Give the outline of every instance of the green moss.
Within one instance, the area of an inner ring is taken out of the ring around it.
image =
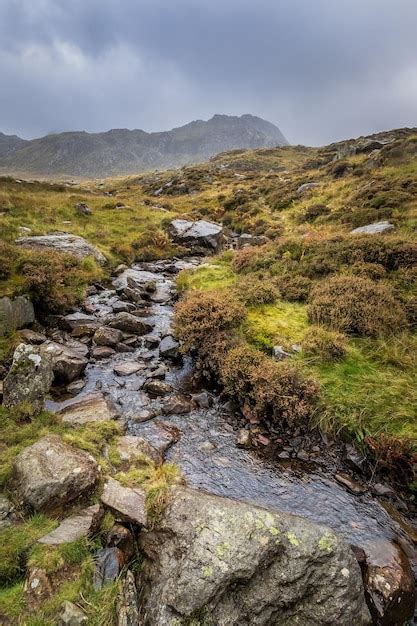
[[[332,534],[328,533],[325,533],[320,539],[318,543],[319,550],[329,553],[334,549],[335,543],[335,538]]]
[[[243,332],[245,337],[251,344],[261,349],[270,349],[275,345],[281,345],[289,349],[292,344],[300,343],[308,326],[306,308],[303,304],[284,302],[283,301],[272,304],[259,306],[248,310],[247,319],[243,326]]]
[[[23,583],[20,582],[10,587],[0,588],[0,622],[3,615],[12,619],[13,623],[17,623],[17,620],[21,615],[25,609],[26,604],[24,591],[23,587]]]
[[[183,270],[179,275],[177,279],[176,285],[179,292],[195,290],[226,289],[234,284],[237,278],[230,266],[230,260],[214,259],[207,263],[193,270]]]

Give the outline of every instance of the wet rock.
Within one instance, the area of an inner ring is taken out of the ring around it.
[[[167,626],[173,623],[186,624],[191,615],[209,615],[214,624],[266,626],[271,624],[304,625],[336,624],[340,626],[365,625],[370,624],[369,613],[365,603],[360,569],[349,547],[330,530],[291,515],[272,511],[182,488],[173,492],[159,529],[141,535],[141,545],[147,557],[141,576],[142,587],[141,592],[146,625],[155,624]]]
[[[124,519],[131,522],[137,523],[141,526],[146,526],[147,522],[147,517],[145,501],[146,497],[144,491],[138,487],[134,488],[123,487],[119,482],[109,477],[104,486],[103,493],[100,500],[108,507],[114,511]]]
[[[67,345],[51,342],[47,342],[46,346],[52,358],[52,365],[54,374],[57,381],[65,383],[69,383],[78,378],[79,378],[84,371],[88,363],[87,358],[83,356],[77,351]]]
[[[64,316],[60,316],[56,319],[61,330],[72,332],[80,328],[85,328],[96,329],[99,325],[98,319],[91,315],[80,312],[76,312]]]
[[[95,359],[99,360],[109,358],[113,356],[116,352],[114,349],[108,346],[97,346],[92,349],[92,357]]]
[[[69,503],[90,495],[96,486],[99,478],[100,472],[98,465],[91,455],[62,442],[58,436],[48,435],[43,437],[34,444],[21,451],[13,461],[13,483],[20,498],[24,505],[38,511],[50,513],[57,511]]]
[[[93,422],[98,422],[109,421],[117,418],[119,413],[117,409],[110,399],[104,397],[103,393],[95,392],[83,396],[80,400],[73,402],[62,409],[56,414],[61,417],[62,421],[73,426],[81,426]]]
[[[46,336],[31,329],[26,329],[21,330],[18,334],[21,340],[26,343],[34,345],[40,345],[46,341]]]
[[[106,260],[104,256],[98,249],[88,242],[82,237],[66,233],[60,233],[41,236],[22,237],[16,240],[16,244],[27,248],[44,249],[50,249],[65,253],[70,254],[80,259],[83,259],[90,256],[100,263],[104,263]]]
[[[213,403],[213,399],[207,391],[203,391],[203,392],[197,394],[193,394],[192,397],[193,401],[196,403],[199,408],[207,409],[211,407]]]
[[[86,216],[88,216],[92,215],[92,209],[84,202],[80,202],[75,205],[75,207],[78,212]]]
[[[365,461],[365,456],[358,451],[350,444],[345,444],[345,459],[348,465],[350,465],[353,469],[357,470],[362,471]]]
[[[357,494],[361,494],[365,492],[366,488],[361,484],[357,481],[353,480],[349,475],[341,472],[334,475],[337,482],[348,489],[352,493]]]
[[[154,448],[156,449],[161,456],[163,456],[169,448],[179,440],[180,436],[180,432],[178,429],[163,421],[158,419],[154,419],[143,424],[140,431],[140,435]]]
[[[194,222],[181,219],[177,219],[172,221],[167,230],[168,234],[173,241],[187,247],[192,248],[195,253],[204,252],[204,250],[217,250],[221,247],[224,238],[222,226],[214,223],[201,220]]]
[[[396,494],[393,488],[388,485],[381,483],[375,483],[372,488],[372,490],[375,494],[379,496],[391,498],[395,498]]]
[[[133,304],[128,302],[118,301],[112,305],[112,309],[114,313],[127,312],[128,312],[135,308]]]
[[[156,417],[157,413],[153,410],[145,409],[143,409],[133,416],[132,419],[134,422],[141,423],[146,422]]]
[[[58,626],[83,626],[88,623],[88,619],[85,613],[77,606],[73,603],[69,601],[66,601],[62,604],[58,622]]]
[[[373,619],[379,626],[402,626],[412,620],[416,598],[415,593],[414,577],[408,560],[401,548],[384,540],[380,546],[373,546],[371,554],[367,553],[364,581],[366,595]]]
[[[163,403],[162,408],[162,413],[165,415],[183,415],[191,412],[195,407],[193,401],[186,396],[182,395],[176,395],[171,397]]]
[[[134,289],[130,287],[125,287],[122,292],[123,297],[130,302],[136,304],[142,302],[142,292],[136,289]]]
[[[0,335],[6,334],[33,324],[35,320],[34,309],[30,300],[23,296],[18,296],[17,298],[11,299],[7,297],[0,298]]]
[[[353,229],[351,232],[353,234],[369,234],[367,235],[379,234],[393,230],[395,228],[394,225],[387,221],[380,221],[382,222],[377,222]]]
[[[99,590],[105,585],[113,581],[118,577],[120,572],[125,564],[123,553],[116,547],[105,548],[98,551],[95,556],[95,567],[93,575],[93,585],[95,590]]]
[[[135,348],[134,347],[123,342],[122,342],[116,345],[116,351],[119,353],[133,353],[135,352]]]
[[[121,264],[117,266],[114,271],[114,275],[118,276],[119,275],[124,272],[124,271],[128,269],[128,266],[125,264]]]
[[[93,325],[80,325],[75,328],[71,333],[71,336],[75,338],[86,339],[84,338],[89,338],[93,336],[97,327],[97,324]]]
[[[16,521],[15,509],[11,501],[3,495],[0,495],[0,531],[6,528]]]
[[[3,383],[3,406],[10,408],[16,406],[23,402],[30,403],[35,413],[39,413],[43,409],[45,397],[51,386],[53,379],[52,358],[46,349],[42,346],[33,346],[29,344],[19,344],[14,352],[12,365]]]
[[[129,562],[135,553],[135,541],[132,532],[124,526],[120,524],[115,524],[110,530],[107,537],[106,547],[116,547],[123,553],[125,562]]]
[[[154,379],[150,379],[144,383],[143,388],[150,396],[155,397],[164,396],[168,394],[172,391],[172,387],[167,383],[163,381]]]
[[[299,186],[297,190],[297,194],[302,194],[306,192],[316,188],[319,187],[319,184],[314,182],[309,182],[311,183],[306,183]]]
[[[121,462],[124,463],[133,461],[133,460],[144,456],[149,458],[159,466],[162,462],[162,455],[147,441],[140,436],[126,435],[117,438],[116,447]]]
[[[161,365],[150,371],[147,376],[148,379],[155,379],[162,380],[166,377],[167,369],[163,366]]]
[[[149,349],[154,349],[158,347],[160,343],[161,339],[159,336],[155,335],[149,335],[145,337],[144,338],[143,342],[145,347]]]
[[[159,350],[160,356],[164,358],[175,359],[179,358],[179,344],[172,336],[168,335],[162,339],[159,346]]]
[[[136,373],[144,369],[144,364],[132,361],[130,362],[123,362],[116,364],[113,368],[114,373],[118,376],[128,376]]]
[[[236,445],[241,448],[250,448],[252,443],[252,439],[250,430],[244,429],[240,429],[236,440]]]
[[[39,607],[39,606],[53,595],[53,591],[51,583],[45,570],[37,567],[30,567],[27,572],[24,584],[24,590],[28,607],[32,611]]]
[[[139,626],[140,622],[139,618],[138,601],[138,597],[137,590],[133,573],[129,570],[127,570],[125,579],[121,582],[121,588],[117,600],[117,626]]]
[[[75,541],[83,537],[87,537],[97,532],[102,518],[102,512],[99,505],[96,504],[64,519],[57,528],[39,539],[38,543],[49,545],[61,545]]]
[[[131,333],[138,335],[142,335],[150,333],[153,329],[152,325],[129,313],[123,312],[109,316],[106,320],[106,325],[124,332]]]
[[[66,388],[66,392],[75,395],[82,391],[86,385],[86,381],[80,379],[69,384]]]

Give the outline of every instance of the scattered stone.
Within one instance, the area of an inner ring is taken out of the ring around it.
[[[67,345],[60,344],[53,342],[47,342],[45,345],[52,358],[52,365],[54,374],[57,381],[65,383],[69,383],[78,378],[79,378],[84,371],[89,361],[77,351]]]
[[[285,351],[283,347],[278,345],[273,347],[272,351],[273,357],[279,361],[285,360],[286,359],[291,356],[291,354]]]
[[[45,570],[37,567],[30,567],[27,572],[24,584],[24,590],[28,607],[32,611],[36,610],[39,606],[53,595],[53,591],[51,583]]]
[[[142,437],[163,457],[168,449],[180,439],[180,431],[175,427],[159,419],[154,419],[143,424],[140,432]]]
[[[124,463],[133,461],[133,460],[144,456],[150,458],[155,464],[160,465],[162,462],[162,455],[142,437],[129,435],[118,437],[116,444],[116,448],[121,462]]]
[[[360,569],[349,547],[331,530],[286,513],[275,512],[185,488],[178,488],[173,491],[159,527],[140,536],[141,546],[147,557],[141,575],[141,601],[149,624],[172,624],[174,620],[183,624],[192,615],[209,615],[212,623],[233,626],[248,624],[263,626],[274,624],[327,624],[369,626],[370,619],[364,596]]]
[[[268,237],[262,235],[258,236],[244,233],[237,237],[236,245],[237,249],[241,249],[250,246],[258,246],[263,245],[269,241]]]
[[[251,433],[250,430],[246,429],[240,429],[237,437],[236,444],[238,447],[243,448],[250,448],[252,441]]]
[[[361,494],[365,492],[366,488],[357,481],[353,480],[350,476],[341,472],[334,475],[337,482],[348,489],[351,493],[356,494]]]
[[[120,301],[118,301],[112,305],[112,308],[114,313],[127,312],[131,311],[134,307],[131,303]]]
[[[115,365],[113,368],[114,373],[119,376],[128,376],[136,373],[144,369],[143,363],[133,362],[123,362]]]
[[[32,304],[29,299],[23,296],[18,296],[17,298],[11,299],[7,297],[0,298],[0,335],[7,334],[16,330],[24,328],[33,324],[35,320],[34,309]]]
[[[99,505],[95,504],[63,520],[57,528],[39,539],[38,543],[49,545],[60,545],[72,542],[82,538],[87,537],[97,532],[102,518],[102,512]]]
[[[279,460],[286,460],[290,459],[290,453],[287,451],[283,450],[277,455]]]
[[[125,579],[122,582],[120,591],[117,600],[117,626],[139,626],[140,622],[140,619],[138,607],[138,597],[137,590],[133,573],[129,570],[127,570]]]
[[[156,412],[152,410],[144,409],[132,417],[133,421],[140,423],[146,422],[156,417],[157,413]]]
[[[372,488],[372,490],[375,494],[379,496],[391,498],[395,498],[396,494],[393,488],[388,485],[381,483],[375,483]]]
[[[158,347],[161,341],[160,337],[155,335],[149,335],[145,337],[144,336],[143,344],[146,348],[150,349],[154,349]]]
[[[69,601],[65,601],[62,605],[59,617],[58,626],[83,626],[88,623],[88,619],[85,613],[77,606],[73,603]]]
[[[96,486],[99,478],[100,472],[98,465],[91,455],[62,442],[58,436],[48,435],[43,437],[34,444],[21,451],[13,461],[13,482],[22,501],[25,505],[37,511],[53,513],[69,503],[90,495]]]
[[[259,434],[257,437],[257,442],[264,446],[268,446],[271,442],[271,440],[267,437],[265,435]]]
[[[355,449],[351,444],[345,444],[345,460],[353,469],[357,470],[362,471],[366,457]]]
[[[143,388],[149,395],[155,397],[164,396],[172,392],[172,387],[167,383],[163,381],[159,380],[150,379],[144,383]]]
[[[73,333],[78,333],[78,336],[82,336],[83,333],[88,334],[88,333],[93,334],[99,325],[97,318],[91,315],[80,312],[72,313],[65,316],[59,316],[58,321],[59,327],[63,330]]]
[[[175,359],[179,358],[179,344],[172,336],[168,335],[162,339],[159,346],[159,350],[160,356],[164,358]]]
[[[0,495],[0,531],[3,530],[9,526],[14,522],[16,518],[15,513],[15,509],[12,503],[4,495]]]
[[[114,315],[110,315],[106,320],[106,325],[124,332],[142,335],[150,333],[153,329],[152,325],[142,320],[127,312],[122,312]]]
[[[112,348],[108,346],[97,346],[92,349],[92,357],[95,359],[99,360],[109,358],[116,354],[116,351]]]
[[[380,221],[382,222],[377,222],[364,226],[356,228],[351,231],[351,234],[366,234],[368,235],[379,234],[393,230],[395,228],[394,225],[387,221]]]
[[[34,345],[40,345],[46,341],[46,336],[31,329],[24,329],[19,331],[19,336],[23,342]]]
[[[222,245],[224,238],[222,226],[214,223],[203,220],[199,220],[194,222],[181,219],[177,219],[172,221],[167,230],[168,234],[174,242],[192,248],[194,253],[200,253],[208,250],[218,250]]]
[[[79,379],[81,380],[74,381],[68,385],[67,384],[66,391],[66,392],[75,395],[82,391],[86,385],[86,381]]]
[[[155,369],[148,373],[147,379],[156,379],[161,380],[165,379],[166,373],[167,373],[167,369],[162,364]]]
[[[80,400],[73,402],[62,409],[56,414],[61,417],[62,421],[73,426],[81,426],[89,423],[109,421],[117,418],[119,413],[116,407],[109,399],[104,397],[102,393],[94,392],[83,396]]]
[[[302,194],[306,192],[316,188],[320,186],[319,185],[318,183],[310,182],[311,183],[306,183],[299,186],[297,190],[297,194]]]
[[[204,441],[203,443],[199,445],[199,450],[205,452],[210,452],[216,449],[216,447],[212,442],[208,441]]]
[[[88,216],[92,215],[92,210],[87,204],[83,202],[80,202],[76,204],[75,207],[78,211],[80,213],[84,215]]]
[[[137,523],[141,526],[147,526],[147,517],[145,501],[146,499],[145,493],[140,487],[132,488],[124,487],[116,480],[109,478],[105,484],[101,500],[105,505],[114,511],[124,519],[131,522]]]
[[[133,353],[135,352],[135,348],[132,346],[125,344],[127,343],[122,342],[116,345],[116,351],[120,353]]]
[[[195,407],[193,401],[184,395],[176,395],[171,397],[163,403],[162,408],[162,413],[165,415],[183,415],[191,412]]]
[[[125,264],[121,264],[117,266],[114,271],[114,275],[118,276],[118,275],[122,273],[128,269],[128,266]]]
[[[99,590],[105,585],[113,581],[118,577],[120,572],[125,564],[123,553],[116,547],[105,548],[98,551],[95,556],[95,567],[93,575],[93,585],[95,590]]]
[[[38,413],[43,409],[45,397],[51,386],[53,379],[52,361],[50,356],[43,346],[33,346],[29,344],[19,344],[14,352],[12,365],[3,383],[3,406],[10,408],[16,406],[22,403],[30,403],[34,411]]]
[[[27,248],[44,249],[50,249],[65,253],[70,254],[80,259],[83,259],[90,256],[100,263],[104,263],[106,259],[102,253],[95,247],[88,242],[82,237],[66,233],[60,233],[41,236],[22,237],[16,240],[16,244]]]
[[[192,397],[193,401],[197,404],[199,408],[207,409],[211,407],[213,403],[213,399],[211,395],[206,391],[204,391],[198,394],[193,394]]]

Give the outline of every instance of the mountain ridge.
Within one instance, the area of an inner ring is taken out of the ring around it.
[[[0,169],[4,171],[24,171],[30,173],[44,175],[64,175],[88,177],[101,177],[130,174],[142,171],[172,168],[203,161],[221,152],[234,149],[270,147],[287,145],[288,142],[278,127],[263,119],[246,113],[240,117],[216,114],[209,120],[195,120],[169,131],[162,131],[149,133],[140,129],[112,129],[99,133],[89,133],[85,131],[69,131],[47,135],[38,139],[24,140],[16,136],[7,136],[0,132]]]

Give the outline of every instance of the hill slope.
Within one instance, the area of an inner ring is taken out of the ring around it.
[[[259,118],[249,115],[239,117],[216,115],[208,121],[194,121],[184,126],[166,132],[148,133],[140,130],[115,129],[104,133],[70,132],[51,135],[38,139],[25,142],[19,138],[0,135],[0,168],[6,171],[15,172],[20,171],[45,175],[66,175],[90,177],[103,177],[156,169],[175,167],[203,161],[220,152],[240,148],[254,148],[286,145],[287,141],[278,128],[272,124]]]

